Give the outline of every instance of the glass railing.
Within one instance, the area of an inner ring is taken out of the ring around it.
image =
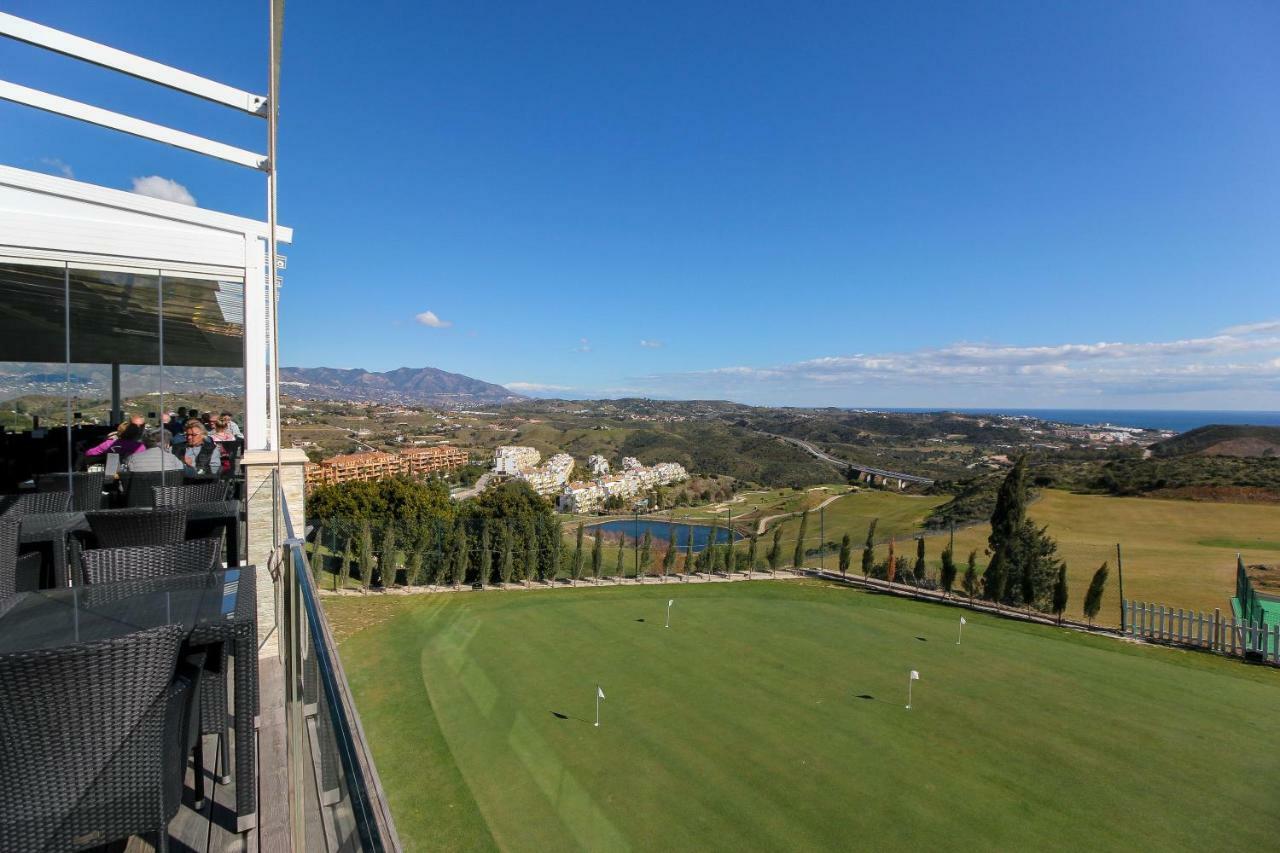
[[[293,849],[312,851],[397,851],[401,849],[323,609],[319,605],[300,531],[294,531],[283,494],[279,494],[285,540],[279,565],[279,623],[285,671],[287,743],[290,780],[290,814]]]

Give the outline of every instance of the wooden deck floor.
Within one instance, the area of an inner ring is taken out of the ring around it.
[[[290,850],[287,799],[287,758],[285,754],[283,672],[279,659],[260,658],[260,715],[256,734],[258,754],[258,778],[250,782],[258,786],[257,799],[258,806],[257,825],[243,833],[236,833],[235,797],[237,780],[219,785],[213,773],[220,760],[217,736],[208,734],[204,739],[206,801],[202,810],[192,808],[195,792],[193,766],[188,764],[182,805],[168,827],[168,846],[171,853],[276,853]],[[127,853],[154,853],[155,837],[134,837],[122,848]]]

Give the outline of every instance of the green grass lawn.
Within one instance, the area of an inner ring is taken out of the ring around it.
[[[325,601],[355,698],[403,842],[410,850],[835,849],[1272,849],[1280,835],[1280,811],[1269,805],[1280,780],[1280,673],[1201,654],[1145,647],[968,613],[963,646],[955,645],[958,610],[810,582],[755,582],[552,591],[381,597]],[[921,671],[911,711],[904,710],[908,670]],[[597,681],[605,689],[601,728],[592,726]],[[671,630],[663,628],[664,605],[675,597]]]

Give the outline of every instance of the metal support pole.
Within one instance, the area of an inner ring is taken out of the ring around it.
[[[1125,613],[1123,603],[1124,599],[1123,580],[1123,572],[1121,550],[1120,543],[1116,543],[1116,548],[1117,570],[1118,574],[1119,594],[1121,602],[1121,633],[1125,628]]]
[[[122,404],[120,362],[112,362],[111,367],[111,414],[109,420],[111,425],[116,425],[124,420]]]

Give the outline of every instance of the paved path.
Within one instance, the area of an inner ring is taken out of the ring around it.
[[[777,519],[802,515],[802,511],[795,511],[793,512],[776,514],[764,517],[759,520],[755,533],[758,535],[763,535],[769,522]],[[829,497],[816,507],[812,508],[812,511],[820,510],[841,497],[845,497],[848,493],[835,495]]]

